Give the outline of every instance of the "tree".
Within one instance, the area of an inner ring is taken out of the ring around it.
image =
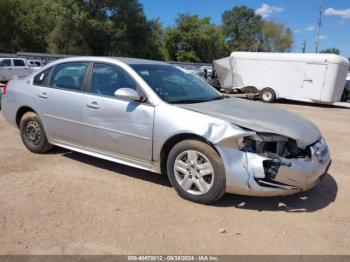
[[[18,49],[19,45],[17,38],[16,29],[18,29],[18,23],[17,19],[20,13],[18,1],[0,1],[0,10],[2,10],[0,18],[0,52],[14,52]]]
[[[276,23],[272,21],[264,21],[263,24],[261,37],[259,43],[258,51],[265,52],[283,52],[290,51],[294,41],[292,33],[290,29],[286,27],[282,24]]]
[[[19,0],[0,0],[0,10],[6,10],[0,17],[0,52],[7,52],[14,53],[20,51],[58,53],[78,55],[125,56],[159,59],[163,59],[166,53],[163,44],[163,31],[161,23],[158,19],[148,21],[138,0]]]
[[[146,58],[151,59],[202,62],[211,62],[215,59],[226,56],[233,50],[283,52],[289,50],[293,42],[293,37],[291,31],[283,25],[269,21],[265,21],[251,9],[244,6],[236,7],[222,14],[223,25],[216,25],[211,22],[209,17],[201,18],[197,15],[181,14],[176,18],[175,25],[164,30],[159,19],[148,20],[144,13],[142,4],[137,0],[0,0],[0,10],[6,10],[0,17],[0,52],[14,53],[20,51],[58,53],[78,55],[123,56]]]
[[[147,20],[145,16],[142,11],[142,6],[138,1],[130,0],[118,0],[114,2],[111,15],[111,21],[113,25],[112,40],[112,54],[116,56],[131,56],[140,57],[144,51],[144,46],[146,39],[146,35],[148,30],[147,25]]]
[[[261,37],[261,33],[263,24],[262,16],[255,14],[254,10],[245,6],[238,6],[240,7],[235,7],[231,10],[224,12],[222,16],[223,29],[226,40],[229,46],[232,51],[236,50],[241,51],[256,51],[259,43],[258,39],[262,38]]]
[[[162,24],[158,18],[152,20],[148,22],[148,32],[146,40],[144,50],[145,48],[145,53],[144,57],[153,59],[164,60],[167,56],[168,55],[166,50],[164,46],[163,39],[164,32]]]
[[[56,9],[52,10],[57,19],[54,28],[49,35],[49,52],[82,55],[119,56],[127,56],[158,59],[163,59],[162,40],[162,26],[158,19],[149,21],[144,14],[142,5],[136,0],[69,0],[65,1],[61,0],[56,0],[58,4]]]
[[[111,19],[113,25],[112,42],[112,54],[118,56],[122,55],[125,56],[149,58],[162,59],[161,41],[162,31],[162,26],[158,19],[154,20],[148,21],[143,11],[142,5],[136,0],[113,0],[113,5]]]
[[[69,0],[65,1],[57,1],[58,4],[53,7],[50,13],[56,18],[54,27],[48,37],[48,44],[49,46],[48,51],[51,53],[58,53],[78,55],[92,55],[93,53],[89,45],[89,36],[90,27],[88,19],[88,13],[85,7],[85,4],[83,0]]]
[[[337,48],[326,48],[328,49],[324,49],[319,52],[320,53],[335,54],[339,55],[340,54],[340,50]]]
[[[167,51],[167,58],[171,60],[179,61],[202,62],[212,62],[213,60],[228,54],[228,50],[224,42],[224,37],[221,28],[211,23],[209,18],[200,18],[196,15],[183,14],[179,14],[176,19],[175,26],[166,29],[164,39],[164,45]]]
[[[0,17],[0,52],[6,52],[13,53],[19,51],[41,52],[45,52],[47,48],[47,44],[46,37],[52,27],[52,17],[48,15],[48,11],[52,2],[51,0],[4,0],[0,2],[0,10],[3,11]]]

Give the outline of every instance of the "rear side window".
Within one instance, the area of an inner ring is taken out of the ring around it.
[[[15,68],[16,66],[20,67],[24,67],[25,65],[24,60],[18,59],[14,59],[14,64]]]
[[[11,59],[3,59],[5,60],[1,60],[0,63],[0,67],[7,67],[11,66]]]
[[[79,62],[75,63],[66,63],[57,65],[52,73],[50,80],[50,86],[57,88],[67,89],[69,90],[80,91],[85,75],[86,74],[89,63],[84,63]]]
[[[48,85],[48,81],[50,73],[52,69],[53,68],[49,68],[45,70],[35,76],[34,79],[33,84],[36,85],[42,86],[46,86]]]

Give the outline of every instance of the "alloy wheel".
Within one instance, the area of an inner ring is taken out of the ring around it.
[[[196,195],[201,195],[206,194],[210,190],[213,185],[214,179],[214,172],[213,167],[208,158],[201,153],[197,151],[193,150],[189,150],[183,152],[177,156],[174,166],[174,171],[176,180],[182,189],[191,194]]]

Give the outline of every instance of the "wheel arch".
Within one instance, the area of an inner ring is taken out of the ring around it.
[[[24,106],[20,107],[17,111],[16,116],[16,124],[19,129],[20,123],[20,122],[24,114],[28,112],[32,112],[37,113],[35,110],[28,106]]]
[[[248,86],[244,86],[238,89],[243,93],[259,93],[260,89],[253,85],[246,85]]]
[[[166,169],[169,153],[173,147],[177,144],[182,141],[191,139],[200,141],[205,143],[212,147],[219,155],[221,158],[220,154],[214,144],[205,138],[199,135],[192,133],[181,133],[173,136],[169,138],[168,139],[163,145],[160,152],[160,170],[162,174],[166,174],[167,172],[167,167]]]

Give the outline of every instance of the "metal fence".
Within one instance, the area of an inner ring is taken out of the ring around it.
[[[73,55],[55,54],[40,53],[20,52],[15,53],[17,54],[0,53],[0,57],[17,57],[34,60],[40,60],[45,64],[55,60],[74,56]],[[206,63],[181,62],[175,61],[166,61],[169,63],[187,69],[199,70],[199,68],[203,66],[207,66],[212,67],[212,64]]]

